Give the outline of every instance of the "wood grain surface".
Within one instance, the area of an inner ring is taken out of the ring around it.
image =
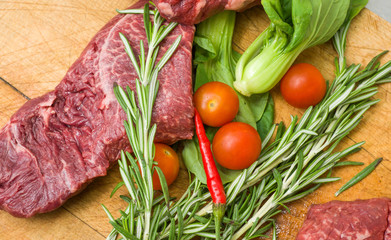
[[[55,88],[71,65],[75,61],[94,34],[116,14],[115,9],[127,8],[134,1],[124,0],[103,1],[99,0],[26,0],[14,1],[0,0],[0,125],[2,126],[9,120],[10,116],[30,98],[37,97]],[[391,197],[391,83],[379,86],[379,92],[375,97],[382,100],[368,111],[359,125],[340,145],[340,149],[361,141],[367,141],[362,150],[346,159],[365,162],[365,166],[342,167],[335,170],[332,175],[342,177],[341,181],[325,185],[314,193],[289,205],[291,212],[278,215],[278,227],[280,239],[293,239],[301,225],[308,207],[314,203],[322,203],[332,200],[353,200],[358,198]],[[117,195],[125,193],[124,188],[110,200],[110,192],[121,179],[116,165],[107,176],[98,179],[91,184],[80,194],[67,201],[65,205],[54,211],[27,219],[16,218],[0,210],[0,239],[105,239],[111,229],[106,215],[99,204],[105,204],[115,216],[119,215],[118,210],[125,208],[125,204]],[[352,23],[347,42],[347,63],[360,63],[365,64],[374,56],[383,50],[391,48],[391,24],[365,9]],[[240,52],[244,50],[269,23],[262,8],[256,7],[238,15],[234,39],[234,48]],[[329,42],[303,52],[296,62],[308,62],[318,67],[326,79],[333,80],[335,50]],[[372,174],[363,181],[336,198],[334,194],[342,185],[363,168],[378,157],[385,159]],[[287,105],[282,99],[277,87],[271,91],[276,104],[276,123],[282,120],[288,123],[291,115],[301,115],[303,111]],[[180,196],[187,186],[187,171],[182,167],[179,178],[170,189],[173,196]],[[391,60],[391,54],[387,54],[382,61]]]

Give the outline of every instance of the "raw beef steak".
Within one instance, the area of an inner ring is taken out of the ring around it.
[[[323,204],[311,206],[304,223],[296,238],[298,240],[384,240],[391,240],[391,200],[384,198],[375,198],[377,199],[359,200],[349,202],[333,201]]]
[[[153,0],[158,9],[162,16],[168,20],[190,25],[192,24],[196,24],[217,13],[223,10],[229,10],[242,11],[250,7],[261,3],[261,1],[251,0]]]
[[[0,208],[18,217],[30,217],[37,213],[47,212],[57,208],[96,177],[106,175],[107,170],[118,158],[121,149],[129,148],[123,125],[125,116],[113,93],[113,82],[123,86],[129,85],[134,90],[136,74],[126,53],[119,37],[121,31],[129,40],[135,52],[139,53],[138,45],[141,39],[146,40],[142,15],[118,15],[99,31],[86,48],[80,57],[72,66],[55,90],[28,102],[14,114],[4,128],[0,130]],[[172,143],[181,139],[190,139],[193,133],[193,107],[192,103],[191,54],[194,27],[178,25],[172,33],[161,44],[158,60],[179,35],[183,36],[179,47],[165,67],[159,73],[160,86],[153,112],[153,122],[157,124],[156,141]],[[132,7],[141,9],[146,1],[142,1]]]

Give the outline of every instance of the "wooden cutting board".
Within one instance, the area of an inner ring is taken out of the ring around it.
[[[75,61],[94,34],[116,14],[115,8],[123,9],[135,1],[123,0],[104,1],[98,0],[35,0],[13,1],[1,0],[0,8],[0,126],[4,125],[15,111],[30,98],[37,97],[55,88],[71,65]],[[375,96],[382,101],[369,110],[360,124],[340,145],[340,149],[361,141],[367,141],[362,150],[346,159],[365,162],[365,166],[343,167],[334,171],[334,176],[342,177],[341,181],[323,186],[319,190],[303,199],[289,205],[292,212],[278,215],[278,226],[280,239],[293,239],[301,225],[308,207],[313,203],[323,203],[334,199],[345,200],[353,200],[358,198],[391,197],[391,83],[379,86],[379,93]],[[115,216],[119,216],[118,210],[126,208],[124,202],[116,195],[110,199],[110,192],[120,180],[118,167],[114,167],[106,177],[99,178],[91,184],[80,194],[70,199],[65,205],[50,213],[39,215],[29,219],[21,219],[13,217],[4,211],[0,211],[0,239],[104,239],[112,229],[100,204],[107,206]],[[391,24],[366,9],[353,21],[349,34],[347,45],[347,63],[366,63],[374,56],[383,50],[391,48]],[[259,6],[238,15],[236,30],[234,37],[234,48],[242,52],[268,24],[267,16]],[[336,54],[330,43],[307,50],[301,54],[296,62],[308,62],[318,67],[326,79],[332,80],[334,69],[333,61]],[[368,164],[380,156],[385,160],[368,178],[342,194],[337,198],[333,197],[337,189]],[[276,123],[282,120],[289,124],[289,115],[301,115],[303,111],[289,106],[283,101],[277,89],[273,89],[272,93],[276,104]],[[182,169],[178,180],[170,189],[172,195],[178,196],[187,188],[187,171]],[[391,53],[383,57],[383,62],[391,59]],[[120,194],[126,194],[123,188]]]

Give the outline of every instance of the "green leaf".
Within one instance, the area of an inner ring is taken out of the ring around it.
[[[144,10],[143,17],[145,30],[148,42],[149,43],[151,43],[151,24],[149,14],[149,5],[147,2],[144,6]]]
[[[114,195],[117,190],[125,184],[122,180],[121,182],[120,182],[115,186],[110,195],[110,198]]]
[[[383,159],[382,158],[378,158],[370,164],[360,172],[351,179],[338,190],[335,194],[336,197],[344,191],[353,186],[357,183],[362,180],[366,177],[373,171],[374,171],[376,167],[380,164]]]
[[[257,130],[262,140],[264,140],[273,124],[274,120],[274,103],[273,99],[271,95],[269,95],[268,100],[265,111],[264,112],[261,118],[257,123]]]
[[[124,237],[126,237],[126,239],[134,240],[138,240],[138,238],[133,235],[129,233],[122,227],[118,224],[116,222],[110,221],[110,223],[114,228],[117,232],[118,232]]]
[[[206,83],[213,81],[210,79],[205,66],[204,64],[199,64],[196,69],[196,72],[194,86],[194,91],[195,91],[201,86]]]
[[[273,170],[273,176],[277,183],[277,187],[275,191],[275,198],[278,198],[281,192],[282,188],[282,177],[279,171],[275,168]]]
[[[241,170],[231,170],[223,167],[217,162],[215,162],[221,178],[223,183],[224,184],[230,182],[231,182],[237,178],[240,174],[243,171]]]
[[[269,94],[268,92],[263,94],[258,94],[252,95],[252,96],[247,98],[249,105],[254,117],[255,122],[258,122],[262,117],[265,111],[266,107],[268,103],[269,98]]]
[[[281,1],[277,0],[263,0],[262,3],[263,7],[269,18],[272,23],[283,32],[291,36],[294,30],[289,21],[287,23],[286,21],[288,17],[287,14],[291,14],[289,13],[291,9],[289,9],[285,8],[283,11],[283,7],[281,5]],[[289,8],[289,5],[285,5],[286,7],[288,6]]]
[[[174,240],[176,239],[175,232],[175,219],[171,219],[170,229],[169,236],[169,240]]]
[[[347,16],[347,19],[344,21],[350,21],[367,5],[368,1],[369,0],[350,0],[350,4]]]
[[[239,94],[238,96],[239,98],[239,110],[234,120],[234,121],[243,122],[248,124],[256,128],[256,123],[253,112],[252,112],[250,104],[246,97],[243,96]]]
[[[298,46],[304,39],[307,35],[305,34],[309,28],[311,17],[313,14],[313,9],[311,8],[311,4],[312,4],[310,0],[301,0],[299,4],[297,0],[293,0],[292,7],[292,23],[294,27],[294,32],[291,40],[289,44],[286,48],[285,51],[289,52],[290,51],[298,47]]]
[[[195,53],[193,61],[195,65],[203,63],[209,60],[213,59],[217,56],[217,52],[212,43],[207,37],[204,37],[200,35],[198,35],[194,37],[194,43],[193,41],[194,47],[198,50]]]
[[[160,182],[162,190],[166,204],[168,205],[170,200],[168,188],[167,182],[165,178],[164,174],[160,168],[161,167],[156,166],[155,165],[153,169],[158,173],[158,175]]]
[[[279,124],[278,122],[278,127],[275,139],[275,141],[279,140],[283,135],[285,131],[286,130],[285,125],[283,121],[282,120]]]
[[[346,166],[353,166],[364,165],[364,163],[363,162],[349,161],[341,161],[343,162],[339,162],[335,164],[335,167]]]
[[[205,184],[206,184],[206,177],[203,166],[202,161],[202,157],[198,147],[198,143],[194,140],[185,140],[184,143],[184,148],[182,152],[182,157],[185,165],[188,170],[196,176],[198,180]]]
[[[182,238],[183,230],[184,230],[183,215],[180,207],[178,205],[177,209],[178,223],[177,231],[178,231],[177,235],[177,239],[181,239]]]

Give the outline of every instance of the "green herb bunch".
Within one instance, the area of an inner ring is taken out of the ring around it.
[[[119,34],[139,79],[135,79],[137,94],[128,87],[125,90],[116,84],[114,87],[114,92],[119,103],[126,113],[127,119],[124,123],[125,129],[131,145],[134,155],[123,151],[121,153],[121,159],[119,162],[120,172],[123,182],[119,183],[113,191],[112,195],[120,186],[125,185],[129,192],[130,198],[123,195],[123,199],[128,202],[128,206],[126,210],[121,212],[121,219],[115,220],[106,207],[103,206],[114,229],[108,238],[115,239],[118,232],[124,239],[156,239],[158,234],[156,221],[163,217],[161,213],[163,206],[170,204],[170,199],[167,184],[160,168],[154,164],[154,160],[155,148],[153,143],[156,131],[156,124],[151,125],[152,111],[159,87],[158,74],[177,48],[181,40],[181,34],[173,43],[160,60],[156,63],[159,50],[159,44],[175,27],[177,23],[171,23],[167,25],[163,25],[164,20],[157,10],[149,10],[149,6],[147,3],[143,9],[139,9],[122,11],[119,12],[132,14],[139,13],[143,13],[144,24],[148,47],[147,53],[144,47],[144,42],[140,40],[140,56],[136,57],[129,42],[123,34]],[[153,171],[157,171],[161,184],[163,192],[163,197],[155,198],[155,194],[153,189],[152,176]],[[153,24],[150,20],[150,13],[153,17]]]

